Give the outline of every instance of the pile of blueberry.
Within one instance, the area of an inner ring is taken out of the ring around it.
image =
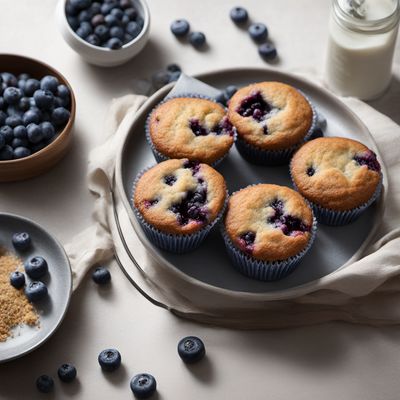
[[[67,123],[70,117],[70,108],[71,96],[68,87],[60,83],[56,77],[48,75],[39,80],[34,78],[27,74],[22,74],[17,77],[13,74],[8,72],[2,72],[0,76],[0,161],[24,158],[42,149],[52,142],[56,135]]]
[[[190,25],[188,21],[184,19],[177,19],[171,23],[170,29],[173,34],[177,37],[183,39],[189,34],[188,39],[191,45],[196,48],[200,48],[204,46],[206,42],[206,37],[204,33],[196,31],[189,33],[190,29]]]
[[[277,51],[273,44],[267,41],[268,37],[268,30],[265,24],[261,23],[251,23],[248,27],[248,32],[251,37],[258,45],[258,51],[261,57],[262,57],[266,60],[271,60],[275,59],[277,55]],[[230,17],[234,23],[239,26],[243,26],[248,22],[249,18],[247,10],[242,7],[234,7],[230,12]]]
[[[114,50],[119,48],[135,39],[139,35],[143,28],[144,24],[144,20],[138,13],[131,0],[100,0],[96,1],[88,0],[67,0],[65,9],[68,23],[74,32],[85,41],[93,45]]]
[[[48,290],[46,284],[40,280],[44,278],[48,273],[48,265],[45,259],[40,256],[36,256],[24,263],[25,273],[32,280],[26,284],[25,274],[20,271],[15,271],[10,274],[10,284],[17,289],[22,289],[25,285],[25,294],[30,302],[35,303],[48,297]],[[21,232],[13,234],[12,242],[15,249],[20,252],[28,251],[32,245],[32,241],[30,235],[26,232]]]

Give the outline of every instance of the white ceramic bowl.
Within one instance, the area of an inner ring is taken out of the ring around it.
[[[148,41],[150,29],[150,14],[146,0],[131,0],[139,14],[144,19],[144,25],[139,35],[134,39],[117,50],[113,50],[92,45],[81,38],[72,30],[66,18],[65,7],[66,0],[59,0],[56,9],[56,19],[61,33],[66,42],[86,61],[91,64],[106,67],[110,67],[120,65],[126,62],[137,55],[144,47]]]

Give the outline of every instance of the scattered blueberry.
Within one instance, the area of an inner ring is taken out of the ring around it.
[[[30,283],[25,288],[25,294],[29,301],[34,303],[39,301],[47,297],[48,293],[47,287],[43,282],[39,281],[33,281]]]
[[[76,368],[72,364],[66,363],[61,365],[58,369],[58,375],[59,379],[63,382],[68,383],[72,382],[76,377],[77,376],[77,372]]]
[[[111,275],[108,269],[104,267],[97,267],[94,271],[92,275],[92,280],[97,284],[101,285],[108,284],[111,280]]]
[[[121,363],[121,355],[118,350],[114,349],[106,349],[101,352],[98,357],[98,361],[100,365],[102,370],[107,372],[111,372],[116,370],[120,367]]]
[[[183,19],[179,19],[172,22],[170,27],[171,31],[174,35],[178,37],[182,37],[186,35],[189,32],[190,26],[187,20]]]
[[[155,378],[150,374],[144,373],[140,373],[142,374],[135,375],[132,379],[130,383],[130,387],[135,397],[140,399],[149,397],[156,391],[157,385]]]
[[[205,355],[205,347],[203,341],[197,337],[193,336],[189,336],[180,340],[178,344],[178,353],[182,360],[186,363],[194,363],[200,361]]]
[[[25,271],[30,278],[33,279],[38,279],[42,277],[47,273],[48,273],[48,265],[46,261],[43,257],[37,256],[31,259],[25,263],[24,268],[25,266]]]
[[[245,23],[248,19],[248,15],[247,10],[241,7],[235,7],[231,9],[230,13],[230,17],[234,23],[240,24]]]
[[[264,43],[260,45],[259,44],[258,51],[261,57],[267,60],[271,60],[277,57],[277,51],[275,47],[270,43]]]
[[[200,32],[191,32],[189,35],[189,40],[192,45],[196,48],[202,47],[205,44],[206,40],[204,33]]]
[[[181,67],[177,64],[169,64],[166,69],[168,69],[166,70],[172,73],[177,72],[182,72],[182,71]]]
[[[25,284],[25,275],[22,273],[18,271],[15,271],[11,273],[10,278],[10,283],[13,287],[17,289],[21,289]]]
[[[20,232],[13,234],[12,241],[12,243],[15,249],[19,251],[25,251],[30,249],[31,247],[32,241],[30,235],[26,232]]]
[[[48,393],[52,391],[54,387],[54,382],[52,378],[50,376],[46,375],[42,375],[36,379],[36,386],[39,391],[44,393]]]
[[[248,29],[248,31],[253,40],[257,41],[255,42],[260,42],[266,40],[268,36],[268,30],[264,23],[254,23],[253,25],[252,23]]]

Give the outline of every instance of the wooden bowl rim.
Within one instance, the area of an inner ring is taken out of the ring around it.
[[[17,59],[24,59],[30,62],[32,62],[46,68],[57,75],[60,79],[62,84],[65,84],[68,88],[70,92],[71,100],[71,104],[70,117],[66,125],[62,131],[58,134],[55,140],[45,147],[37,152],[27,157],[11,160],[0,160],[0,166],[21,164],[39,157],[48,151],[56,147],[58,142],[70,131],[74,122],[76,110],[76,102],[74,93],[72,87],[68,81],[63,74],[56,69],[50,65],[42,61],[29,57],[16,54],[6,53],[0,53],[0,61],[4,57],[14,57]]]

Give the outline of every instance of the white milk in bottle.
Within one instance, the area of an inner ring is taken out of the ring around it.
[[[390,83],[392,72],[392,63],[400,16],[400,0],[333,0],[330,21],[329,31],[330,31],[326,63],[325,80],[328,86],[339,95],[348,96],[354,96],[364,100],[370,100],[378,97],[386,90]]]

